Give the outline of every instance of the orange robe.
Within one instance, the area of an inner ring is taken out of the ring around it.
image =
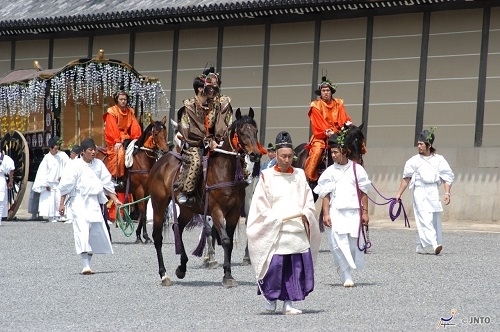
[[[108,157],[107,160],[106,165],[112,176],[113,177],[122,177],[125,173],[125,161],[124,157],[125,153],[123,146],[117,151],[113,150],[116,143],[123,143],[127,139],[137,139],[141,136],[142,132],[140,125],[134,115],[134,111],[131,107],[123,111],[116,105],[109,108],[103,117],[104,123],[104,136],[106,143]]]
[[[311,124],[313,134],[311,137],[308,148],[310,149],[308,157],[305,163],[304,169],[306,177],[309,181],[313,182],[317,181],[319,177],[318,170],[318,166],[320,162],[323,151],[327,146],[327,142],[328,138],[326,134],[326,130],[329,129],[336,133],[342,128],[345,123],[352,120],[345,110],[343,99],[333,98],[329,104],[320,99],[311,102],[308,114]]]

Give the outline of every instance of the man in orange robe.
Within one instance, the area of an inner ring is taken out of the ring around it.
[[[134,114],[134,109],[128,106],[129,96],[125,91],[120,91],[115,94],[114,98],[116,105],[109,108],[103,117],[104,123],[104,135],[106,143],[108,156],[106,165],[113,178],[119,178],[125,175],[125,152],[123,144],[126,139],[137,139],[142,135],[142,130]]]
[[[308,114],[310,120],[313,133],[308,146],[309,150],[309,154],[304,167],[305,174],[308,181],[315,182],[319,179],[318,166],[321,160],[322,153],[327,146],[327,140],[332,134],[336,133],[346,124],[350,124],[352,120],[345,110],[344,103],[342,99],[332,97],[336,90],[336,85],[323,76],[320,84],[315,92],[320,98],[311,102]]]
[[[134,109],[128,106],[129,100],[129,95],[124,91],[119,91],[114,95],[115,105],[107,109],[107,112],[103,115],[104,125],[104,136],[106,143],[107,157],[106,166],[115,181],[125,175],[125,156],[124,141],[128,139],[137,139],[142,135],[142,130],[134,114]],[[113,205],[109,211],[111,221],[115,219],[115,206]],[[118,199],[123,202],[125,199],[125,193],[117,193]]]

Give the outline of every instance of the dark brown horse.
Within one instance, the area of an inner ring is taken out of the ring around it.
[[[126,169],[124,180],[124,188],[116,191],[131,193],[135,201],[141,200],[149,195],[149,189],[146,184],[147,184],[148,175],[156,160],[169,150],[167,140],[166,116],[160,121],[154,121],[150,117],[150,123],[143,132],[140,138],[136,141],[133,156],[133,163],[131,167]],[[146,226],[146,220],[147,200],[143,200],[133,205],[137,209],[138,217],[138,223],[136,231],[136,239],[135,243],[148,243],[152,242],[148,234]],[[104,149],[98,149],[97,158],[104,162],[107,157]],[[144,240],[141,239],[141,229]]]
[[[219,151],[211,152],[207,164],[206,179],[200,181],[197,192],[197,202],[192,207],[180,206],[180,215],[173,223],[176,253],[181,255],[180,264],[176,270],[176,276],[180,279],[184,278],[186,273],[188,258],[182,239],[183,231],[195,214],[210,215],[219,241],[224,250],[224,267],[223,287],[235,287],[237,283],[231,273],[231,257],[233,246],[233,236],[238,223],[241,209],[244,203],[246,183],[243,178],[243,162],[245,155],[249,156],[251,161],[256,162],[260,160],[261,154],[258,144],[257,125],[254,119],[254,113],[251,108],[248,115],[242,116],[239,108],[235,113],[236,119],[229,128],[229,137],[225,138]],[[181,163],[179,156],[173,153],[166,153],[152,168],[148,180],[148,184],[154,213],[153,238],[158,260],[160,278],[163,286],[169,286],[173,283],[166,274],[162,252],[163,228],[166,210],[172,200],[178,192],[173,192],[173,184],[178,176]],[[205,244],[205,236],[202,236],[199,246],[196,251],[198,256],[202,254],[202,248]],[[210,235],[209,227],[205,224],[205,235]]]

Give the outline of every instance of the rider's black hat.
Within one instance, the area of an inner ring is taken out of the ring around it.
[[[275,144],[269,143],[267,149],[268,150],[272,151],[276,151],[276,147],[273,145]]]

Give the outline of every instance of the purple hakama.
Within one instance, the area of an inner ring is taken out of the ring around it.
[[[270,301],[276,300],[287,301],[285,300],[296,301],[304,300],[307,295],[314,290],[314,271],[312,257],[310,249],[304,253],[283,255],[275,254],[272,258],[268,269],[262,280],[259,280],[259,286],[258,293],[259,295],[263,293],[264,297]]]

